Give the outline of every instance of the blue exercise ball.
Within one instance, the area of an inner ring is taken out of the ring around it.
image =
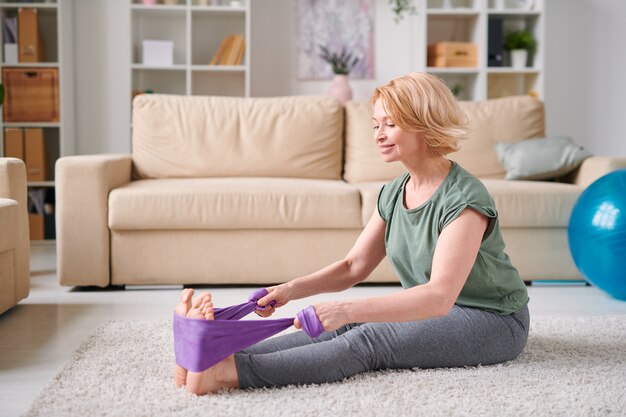
[[[580,196],[576,202],[571,215],[568,228],[568,240],[572,257],[578,269],[588,281],[617,299],[626,300],[626,169],[610,173],[593,182]]]

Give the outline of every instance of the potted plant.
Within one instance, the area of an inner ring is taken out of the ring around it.
[[[526,30],[521,30],[508,33],[505,38],[504,45],[506,50],[510,51],[511,57],[511,63],[514,68],[525,68],[528,60],[528,54],[532,55],[536,49],[537,43],[532,33]]]
[[[394,17],[395,22],[398,23],[403,19],[404,13],[408,13],[410,15],[415,15],[417,12],[416,8],[413,4],[413,0],[389,0],[389,3],[395,16]]]
[[[329,63],[334,74],[334,77],[328,92],[332,96],[336,97],[343,103],[352,99],[352,92],[347,79],[348,75],[359,61],[359,57],[354,55],[346,50],[346,48],[342,48],[341,52],[332,52],[326,47],[320,44],[320,56],[325,62]]]

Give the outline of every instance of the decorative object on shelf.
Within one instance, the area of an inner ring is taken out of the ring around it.
[[[409,15],[414,15],[418,13],[414,5],[412,0],[389,0],[389,4],[391,5],[394,16],[394,22],[399,23],[404,18],[405,12]]]
[[[576,266],[587,280],[617,299],[626,301],[626,274],[624,274],[624,260],[626,256],[626,218],[623,214],[626,210],[626,195],[623,188],[626,183],[626,170],[618,170],[604,176],[595,181],[580,195],[572,210],[568,226],[568,238],[570,251]]]
[[[531,32],[526,30],[520,30],[518,31],[509,32],[505,37],[504,46],[506,50],[510,51],[512,67],[518,69],[526,67],[528,56],[533,54],[536,50],[537,42]]]
[[[163,0],[163,3],[166,5],[179,5],[178,0]]]
[[[143,0],[143,4],[146,5],[155,5],[157,2],[157,0]]]
[[[340,53],[332,53],[324,46],[320,44],[320,56],[323,60],[331,65],[333,73],[335,74],[328,92],[328,94],[335,97],[344,103],[352,99],[352,91],[348,82],[348,76],[351,70],[352,70],[359,60],[358,56],[355,56],[344,48],[342,49]]]

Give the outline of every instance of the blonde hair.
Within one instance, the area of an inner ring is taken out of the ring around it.
[[[438,77],[423,73],[411,73],[394,79],[375,89],[371,98],[372,105],[380,99],[386,112],[393,122],[405,131],[423,133],[426,142],[432,151],[441,155],[445,155],[459,149],[459,140],[463,139],[466,133],[464,129],[467,123],[467,119],[458,102],[446,84]]]

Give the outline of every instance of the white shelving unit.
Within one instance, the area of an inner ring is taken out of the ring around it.
[[[0,21],[4,26],[4,17],[16,16],[20,8],[32,8],[38,11],[38,27],[43,39],[45,55],[42,62],[32,63],[7,63],[1,47],[0,67],[31,69],[44,68],[58,68],[59,114],[59,122],[6,122],[0,110],[0,155],[4,156],[4,129],[10,127],[28,128],[32,127],[43,128],[47,166],[47,181],[28,181],[29,191],[35,189],[46,189],[54,195],[54,169],[56,160],[62,156],[74,154],[76,150],[74,132],[74,90],[73,21],[73,0],[43,0],[31,2],[0,2]],[[54,245],[54,239],[30,241],[36,245]],[[0,30],[0,45],[5,44]],[[45,220],[53,221],[54,215]]]
[[[132,42],[131,75],[133,92],[142,92],[148,90],[158,93],[189,95],[217,95],[246,97],[250,95],[250,17],[249,0],[243,0],[236,2],[225,0],[203,2],[199,0],[179,0],[174,4],[161,4],[149,5],[140,0],[130,0]],[[166,40],[174,42],[173,65],[155,67],[142,64],[142,44],[143,40]],[[224,38],[231,35],[243,35],[245,40],[245,49],[242,65],[209,65]]]
[[[418,71],[425,71],[439,76],[451,86],[461,86],[459,98],[463,100],[478,100],[523,94],[534,94],[540,98],[544,98],[544,64],[545,48],[544,11],[545,0],[415,0],[418,11],[415,21],[420,29],[417,52],[422,58],[418,60]],[[504,54],[504,66],[496,67],[488,67],[489,18],[503,19],[503,38],[509,31],[527,29],[533,34],[538,43],[536,52],[529,60],[529,66],[522,69],[510,68],[508,52]],[[469,68],[449,67],[426,67],[427,46],[431,44],[444,41],[463,42],[470,42],[478,45],[478,66]]]

